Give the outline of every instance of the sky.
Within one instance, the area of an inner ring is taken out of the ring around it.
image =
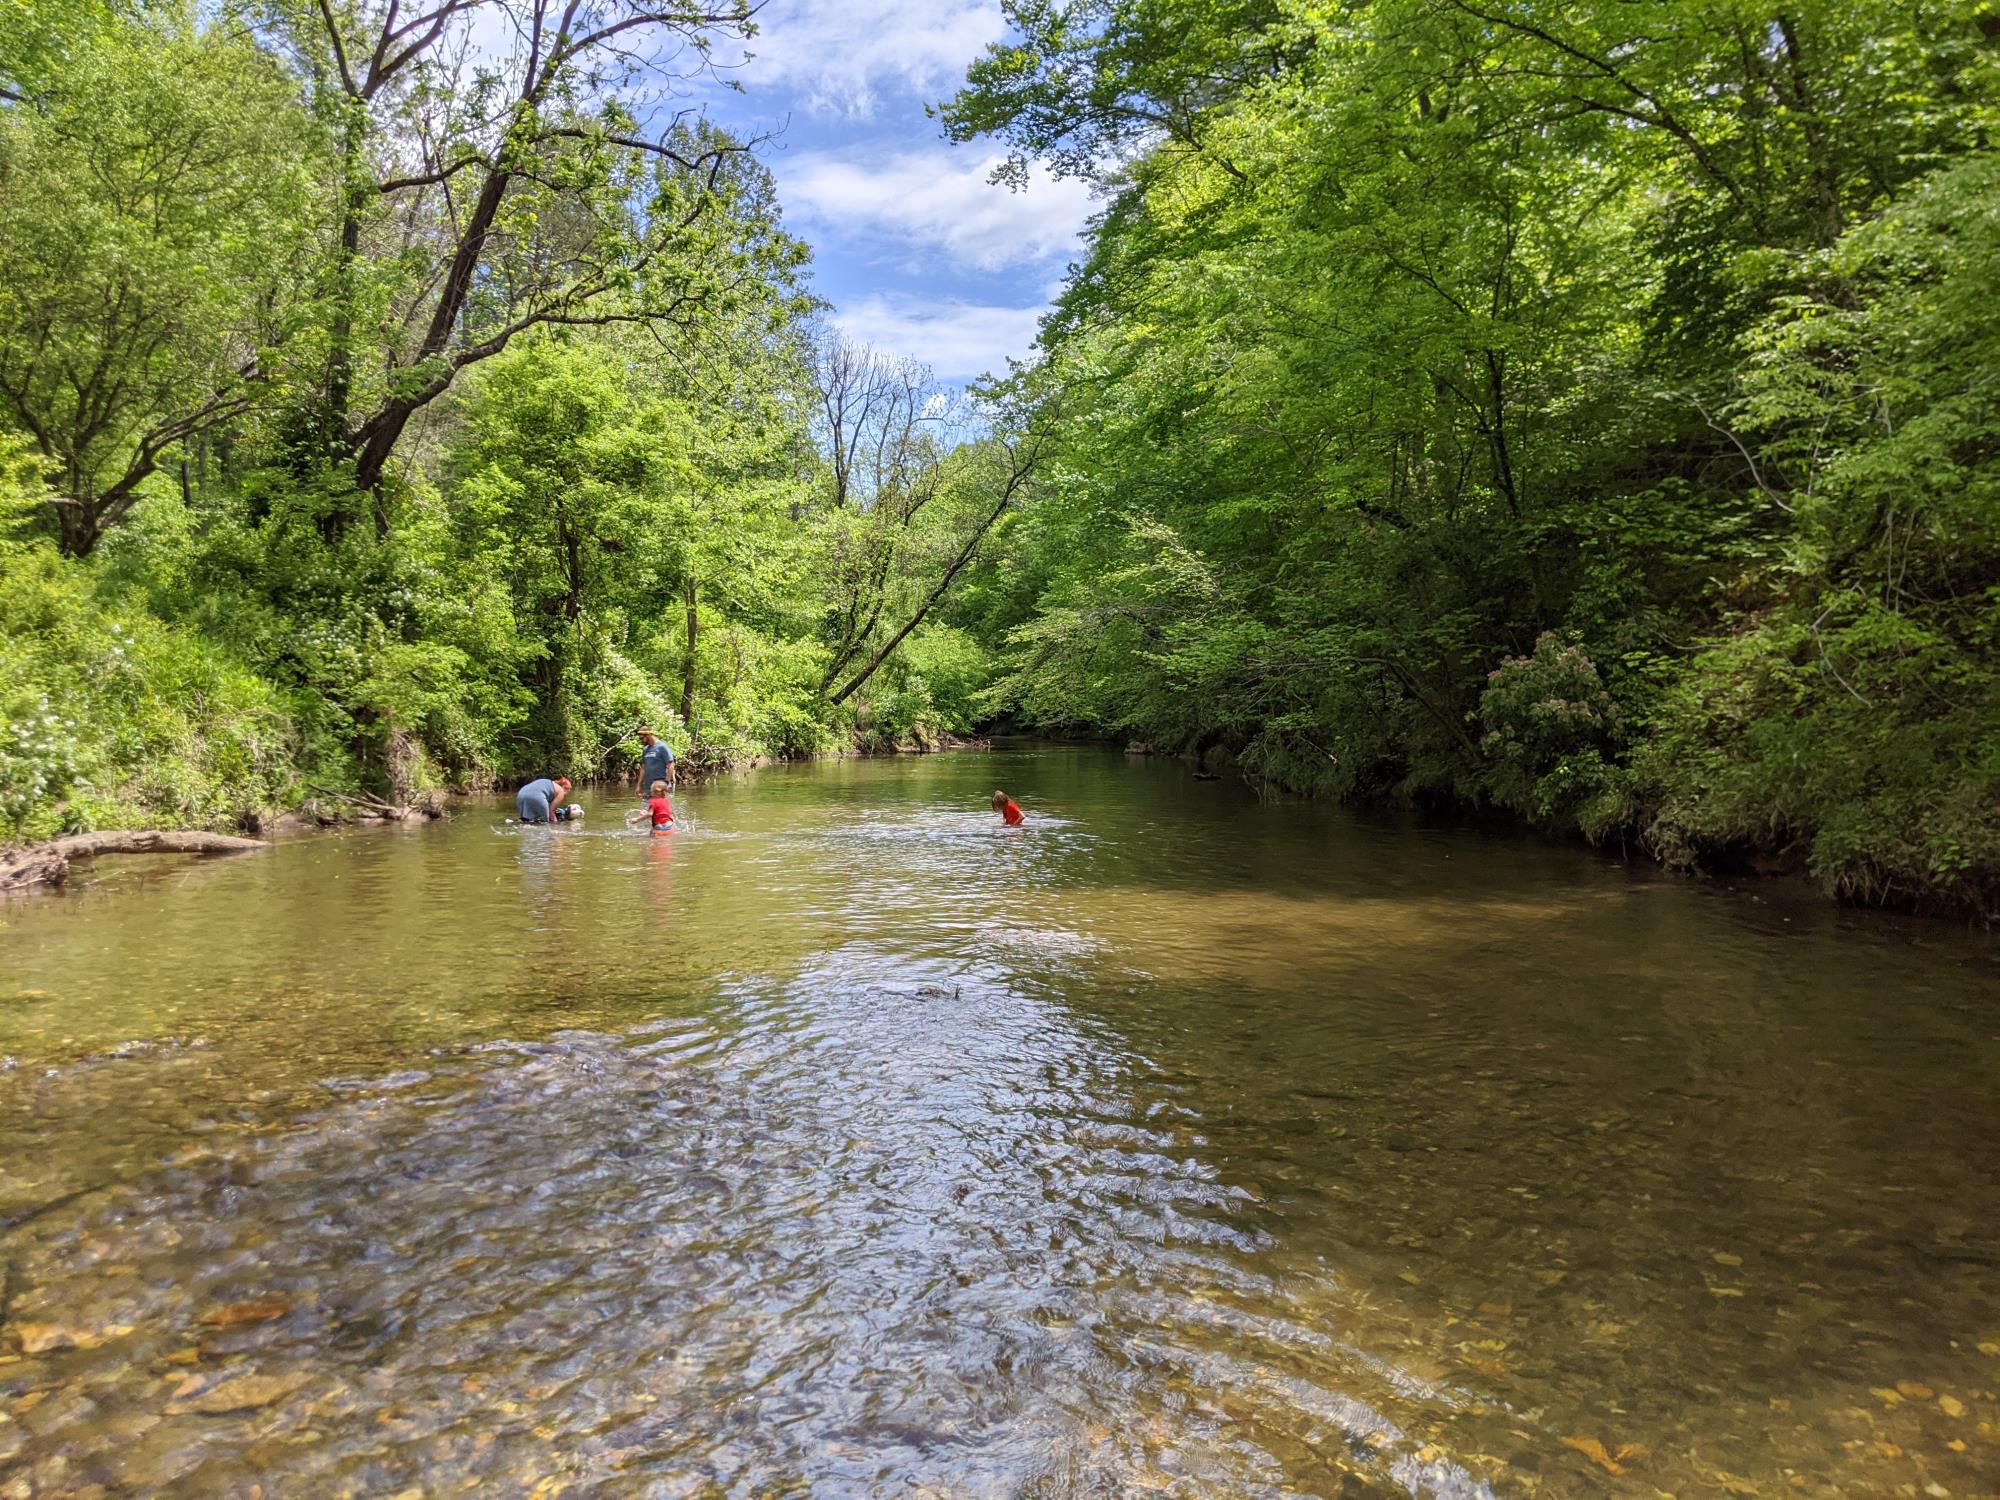
[[[1079,255],[1079,233],[1093,206],[1087,186],[1037,173],[1020,193],[987,181],[1003,152],[993,141],[954,146],[923,107],[950,97],[971,61],[1008,31],[997,0],[768,0],[757,16],[759,34],[743,49],[717,47],[716,58],[742,90],[703,90],[710,115],[738,131],[776,134],[761,154],[777,181],[787,229],[813,246],[815,293],[830,302],[842,332],[881,349],[921,359],[941,380],[959,383],[1025,355],[1069,262]]]

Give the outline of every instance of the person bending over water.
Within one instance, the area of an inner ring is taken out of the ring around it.
[[[541,824],[565,818],[569,815],[558,811],[571,788],[571,781],[566,777],[536,779],[523,786],[517,794],[517,815],[523,824]]]
[[[668,783],[663,780],[655,780],[651,783],[649,799],[644,808],[629,815],[626,820],[628,825],[649,817],[651,832],[657,834],[672,831],[674,814],[668,797]]]
[[[994,810],[1001,814],[1006,825],[1011,826],[1018,826],[1024,823],[1024,815],[1021,808],[1001,790],[997,790],[993,793],[991,804]]]

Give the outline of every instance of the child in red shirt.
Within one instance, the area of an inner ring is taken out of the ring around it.
[[[650,818],[651,831],[656,834],[672,831],[674,815],[667,794],[667,786],[665,780],[655,780],[650,787],[650,796],[643,810],[628,815],[627,824],[635,823],[642,818]]]
[[[1024,815],[1021,808],[1001,790],[997,790],[993,793],[991,804],[995,811],[1001,814],[1006,825],[1011,826],[1018,826],[1024,823]]]

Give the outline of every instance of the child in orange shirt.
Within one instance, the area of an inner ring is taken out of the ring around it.
[[[1021,808],[1001,790],[997,790],[993,793],[991,804],[995,811],[1000,813],[1007,826],[1018,826],[1024,823],[1024,815]]]

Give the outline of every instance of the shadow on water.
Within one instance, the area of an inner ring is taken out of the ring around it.
[[[254,861],[146,871],[0,915],[0,1255],[0,1489],[206,1493],[542,1492],[683,1494],[1976,1495],[2000,1467],[1995,967],[1986,943],[1929,927],[1861,921],[1629,872],[1570,850],[1264,803],[1164,764],[1058,749],[790,768],[682,793],[677,834],[627,834],[619,801],[595,798],[583,827],[520,831],[479,807],[440,827],[296,843]],[[1028,807],[1028,829],[1003,831],[982,804],[997,783]]]

